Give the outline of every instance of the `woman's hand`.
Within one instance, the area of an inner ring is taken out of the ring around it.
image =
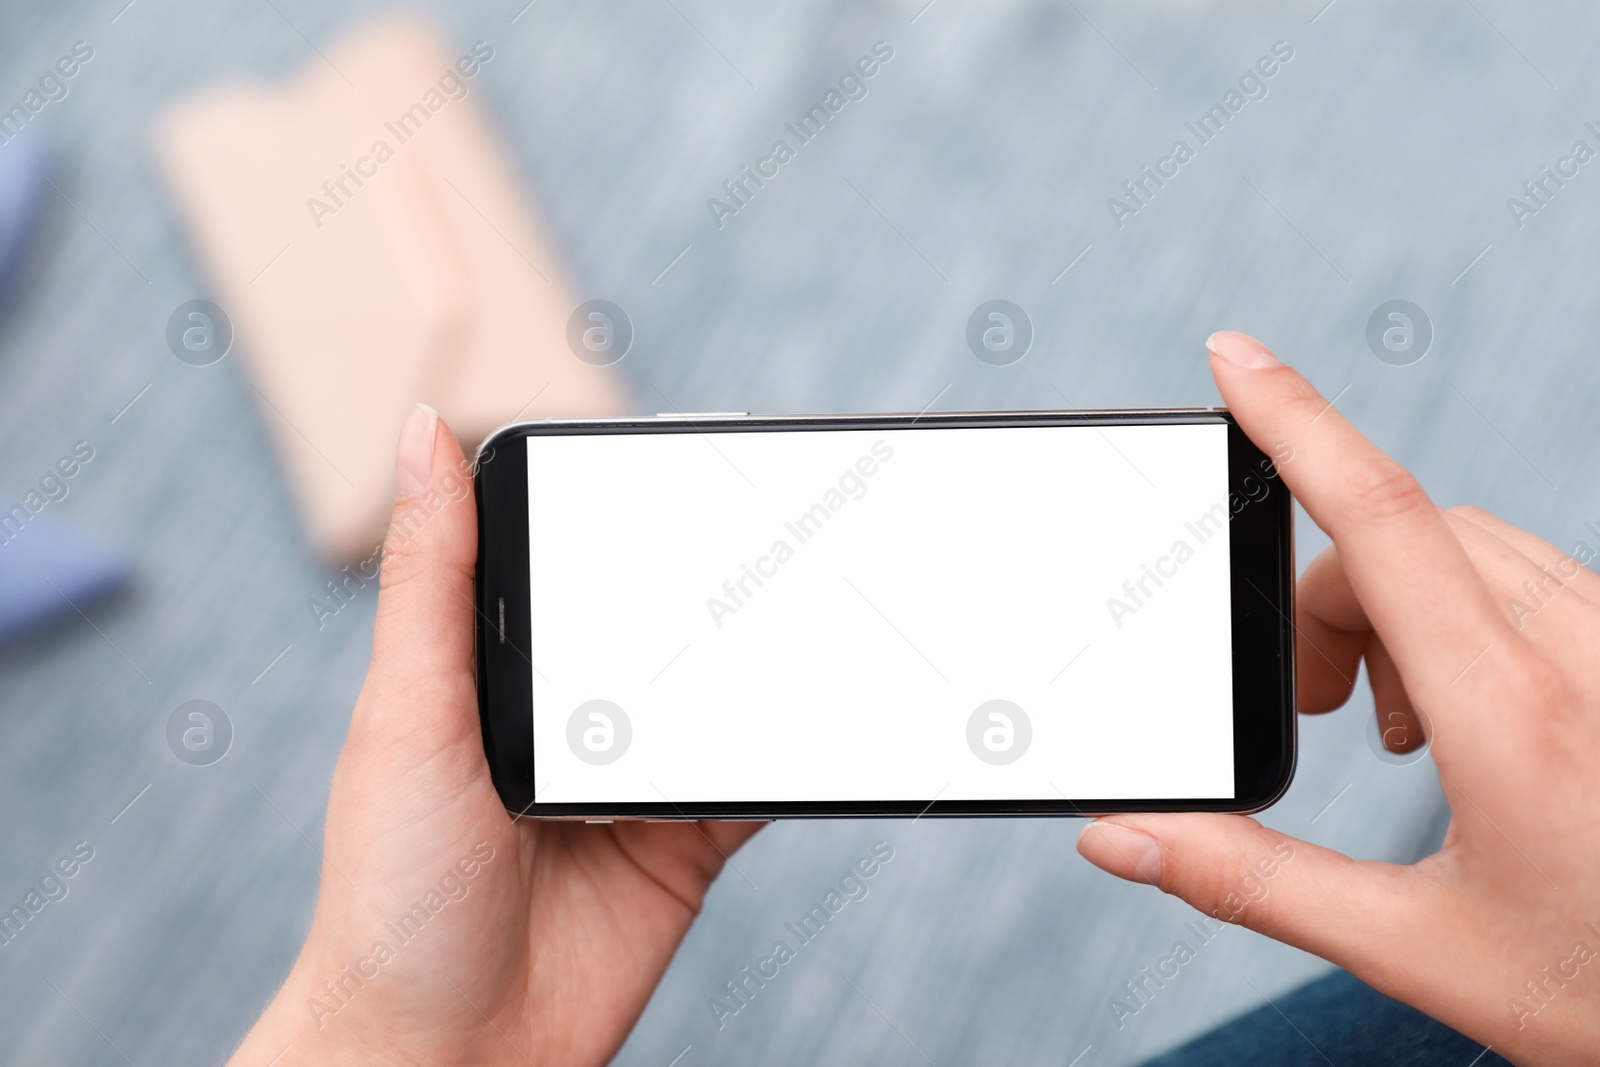
[[[1299,581],[1296,614],[1299,707],[1322,713],[1345,703],[1364,658],[1389,747],[1404,748],[1424,723],[1453,819],[1440,852],[1412,866],[1362,861],[1282,835],[1246,817],[1215,814],[1120,815],[1096,820],[1079,839],[1082,855],[1114,875],[1155,884],[1204,911],[1322,956],[1522,1065],[1595,1063],[1600,1050],[1600,578],[1579,559],[1476,508],[1438,509],[1408,472],[1365,439],[1304,379],[1249,336],[1219,332],[1208,341],[1214,378],[1236,419],[1255,444],[1270,452],[1283,443],[1293,450],[1281,476],[1334,544],[1311,564]]]
[[[753,823],[619,823],[608,825],[512,820],[493,787],[482,747],[473,669],[475,514],[466,465],[454,437],[430,409],[418,408],[404,430],[398,463],[399,494],[385,550],[371,664],[333,780],[327,816],[320,895],[308,940],[286,983],[230,1062],[251,1067],[309,1064],[605,1064],[623,1044],[728,856],[760,827]]]

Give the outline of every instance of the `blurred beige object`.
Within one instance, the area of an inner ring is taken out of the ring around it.
[[[577,303],[477,100],[484,66],[493,66],[494,50],[482,42],[453,55],[425,22],[396,17],[365,24],[346,36],[284,86],[236,85],[210,89],[173,105],[157,124],[157,154],[183,220],[236,332],[235,350],[243,361],[313,542],[332,561],[362,559],[382,540],[394,488],[393,452],[403,420],[417,400],[436,406],[469,448],[499,424],[517,417],[616,415],[630,409],[616,369],[582,363],[566,345],[567,320]]]

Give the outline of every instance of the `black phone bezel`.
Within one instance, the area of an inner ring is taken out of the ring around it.
[[[1255,446],[1223,408],[1142,410],[971,412],[908,414],[763,416],[674,416],[522,422],[506,426],[485,439],[474,462],[479,535],[476,585],[478,690],[484,745],[494,782],[508,811],[521,816],[590,820],[715,818],[724,819],[1027,816],[1062,816],[1151,811],[1213,811],[1246,813],[1261,810],[1279,799],[1293,778],[1296,756],[1293,601],[1295,579],[1291,497],[1269,457]],[[526,437],[538,435],[760,432],[778,430],[913,429],[1209,423],[1228,425],[1231,601],[1235,791],[1234,798],[1161,799],[959,800],[920,799],[901,801],[556,804],[537,803],[532,760],[532,661],[530,650]]]

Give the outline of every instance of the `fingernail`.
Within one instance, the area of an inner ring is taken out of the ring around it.
[[[399,496],[406,497],[422,490],[430,483],[438,413],[428,405],[419,403],[409,416],[402,432],[397,459],[397,491]]]
[[[1263,369],[1280,366],[1280,362],[1274,354],[1252,336],[1232,331],[1218,331],[1207,337],[1206,348],[1228,364],[1247,369]]]
[[[1159,843],[1147,834],[1112,823],[1093,822],[1081,833],[1077,845],[1080,854],[1102,870],[1126,880],[1160,886],[1163,864]]]

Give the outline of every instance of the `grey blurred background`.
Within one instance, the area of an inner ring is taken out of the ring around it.
[[[646,402],[658,389],[684,410],[826,411],[1216,403],[1201,343],[1217,327],[1252,331],[1302,368],[1369,435],[1411,467],[1442,503],[1477,502],[1567,547],[1600,515],[1596,468],[1600,164],[1588,166],[1519,230],[1505,202],[1600,120],[1600,13],[1589,5],[1466,0],[1417,4],[938,2],[513,1],[424,7],[462,44],[485,38],[498,50],[477,85],[555,233],[581,295],[622,303],[638,331],[622,370]],[[162,338],[172,308],[207,292],[149,155],[150,117],[175,94],[231,76],[285,77],[375,4],[334,2],[39,4],[0,3],[0,98],[10,102],[78,38],[97,56],[37,121],[61,160],[32,269],[0,318],[0,484],[24,488],[80,438],[97,450],[58,511],[124,546],[137,568],[127,596],[0,654],[0,902],[10,908],[75,841],[89,840],[96,857],[0,957],[0,1059],[15,1064],[204,1064],[223,1060],[285,975],[311,917],[326,787],[370,648],[371,596],[317,629],[306,604],[330,574],[306,548],[237,361],[196,368],[176,361]],[[1094,872],[1074,854],[1077,820],[944,821],[780,824],[759,835],[721,882],[618,1062],[629,1065],[728,1063],[1134,1063],[1320,972],[1321,962],[1243,931],[1227,931],[1119,1031],[1107,1002],[1184,934],[1185,906]],[[1365,686],[1347,709],[1303,724],[1300,775],[1267,823],[1366,858],[1413,859],[1438,840],[1443,807],[1429,760],[1398,767],[1372,754]],[[896,51],[869,91],[720,232],[704,202],[880,38]],[[896,859],[760,998],[718,1032],[706,1003],[879,838],[893,843]],[[1280,40],[1295,54],[1214,142],[1119,230],[1105,203]],[[173,707],[198,697],[226,708],[238,734],[225,761],[198,769],[173,759],[161,732]],[[995,296],[1022,304],[1037,329],[1032,352],[1009,368],[979,363],[962,337],[969,312]],[[1382,363],[1366,345],[1367,318],[1389,299],[1414,300],[1433,323],[1431,350],[1410,367]],[[1300,514],[1301,565],[1327,542]]]

